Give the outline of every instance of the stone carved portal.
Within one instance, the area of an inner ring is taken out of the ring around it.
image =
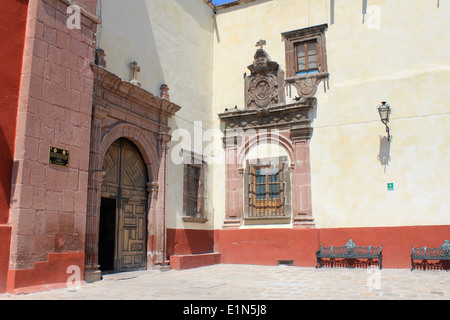
[[[218,116],[225,123],[224,142],[226,165],[226,176],[225,187],[227,191],[225,204],[226,216],[224,223],[224,228],[238,228],[245,222],[246,218],[250,221],[248,210],[249,206],[247,197],[242,196],[248,188],[244,175],[249,169],[245,167],[244,160],[250,149],[258,144],[267,142],[279,145],[285,149],[289,155],[289,166],[291,186],[290,194],[286,199],[291,202],[286,204],[289,210],[288,221],[295,228],[311,228],[315,226],[312,214],[311,193],[310,150],[309,143],[312,133],[310,111],[316,104],[316,98],[312,97],[303,98],[293,103],[286,103],[284,90],[285,84],[284,73],[277,62],[271,60],[266,51],[262,48],[266,41],[261,40],[256,45],[260,47],[256,52],[253,63],[247,67],[251,72],[250,76],[244,75],[245,87],[244,97],[245,107],[242,111],[237,108],[227,109]],[[271,223],[270,219],[266,219],[266,223]]]
[[[86,224],[85,281],[90,282],[100,280],[101,276],[99,261],[100,215],[107,211],[118,211],[112,214],[120,220],[110,219],[109,224],[114,223],[120,231],[114,233],[117,237],[113,269],[118,270],[152,268],[156,265],[165,265],[168,261],[165,236],[166,232],[165,212],[166,203],[167,151],[167,144],[170,140],[168,121],[181,107],[168,101],[167,86],[161,87],[162,96],[158,97],[131,83],[123,80],[100,66],[93,65],[92,69],[96,78],[94,83],[95,91],[93,102],[93,114],[91,126],[91,140],[88,187],[88,202]],[[122,179],[129,177],[128,181],[117,182],[121,175]],[[119,168],[115,176],[111,171],[115,167]],[[121,191],[113,191],[116,186]],[[118,160],[120,154],[123,158]]]

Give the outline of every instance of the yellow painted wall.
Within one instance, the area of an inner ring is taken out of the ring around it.
[[[449,137],[450,96],[447,83],[450,79],[450,46],[447,22],[450,12],[450,3],[441,1],[439,9],[435,1],[421,0],[409,1],[369,0],[367,14],[363,17],[362,11],[363,1],[335,1],[334,24],[332,20],[329,0],[285,0],[261,1],[220,11],[216,19],[214,113],[223,112],[224,108],[236,105],[243,109],[244,101],[242,76],[252,61],[256,49],[254,45],[260,38],[267,41],[266,51],[285,70],[284,44],[281,38],[282,32],[328,23],[327,40],[328,67],[330,74],[330,90],[325,94],[321,84],[317,94],[318,104],[314,112],[314,132],[311,142],[312,190],[313,214],[317,227],[388,226],[450,224],[449,200],[450,172],[448,162],[450,150],[446,145]],[[385,136],[385,129],[378,116],[376,108],[384,99],[394,108],[390,125],[393,139],[390,149],[391,162],[385,168],[377,159],[380,147],[380,136]],[[225,192],[218,186],[214,191],[216,210],[215,228],[221,228],[225,214],[223,210]],[[223,179],[223,167],[217,166],[215,174],[218,180]],[[387,191],[387,183],[394,183],[394,191]]]
[[[236,105],[242,109],[244,105],[244,72],[250,73],[246,66],[252,63],[257,40],[267,40],[266,51],[285,71],[285,56],[281,33],[306,27],[328,23],[326,35],[330,89],[325,93],[321,84],[317,94],[318,104],[313,113],[314,133],[311,142],[312,197],[313,213],[317,227],[388,226],[450,224],[449,203],[449,133],[450,95],[447,88],[450,77],[450,34],[447,22],[450,12],[450,3],[425,0],[368,0],[368,11],[364,18],[362,12],[363,0],[335,0],[335,11],[331,15],[330,0],[262,0],[222,10],[213,18],[211,9],[201,0],[102,0],[102,31],[100,45],[105,50],[108,69],[126,79],[130,78],[128,63],[135,60],[142,66],[138,78],[143,88],[159,95],[159,85],[167,83],[172,101],[183,107],[171,121],[175,141],[171,142],[169,153],[184,147],[209,156],[206,210],[209,222],[205,224],[184,223],[181,219],[182,203],[182,166],[169,159],[168,228],[221,229],[225,216],[225,174],[220,121],[217,114]],[[394,108],[390,124],[393,140],[390,149],[390,164],[384,168],[379,162],[380,137],[385,136],[385,129],[378,116],[376,108],[384,99]],[[206,134],[212,133],[213,142],[203,141],[196,150],[193,143]],[[193,139],[180,144],[178,136],[187,133]],[[394,183],[394,191],[387,191],[387,183]]]

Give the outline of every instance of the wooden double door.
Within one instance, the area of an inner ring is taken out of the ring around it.
[[[148,197],[147,190],[148,175],[145,163],[137,147],[129,139],[122,138],[115,141],[107,151],[103,164],[103,170],[105,174],[102,184],[102,195],[100,213],[99,236],[99,258],[100,270],[117,272],[131,270],[145,269],[146,265],[147,219],[148,206],[147,201]]]

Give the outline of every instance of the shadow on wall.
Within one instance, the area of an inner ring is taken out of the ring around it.
[[[201,28],[207,31],[212,31],[213,23],[212,19],[214,15],[212,10],[206,5],[202,1],[198,1],[176,0],[179,6],[181,6],[184,10],[187,13],[191,16]],[[206,12],[210,11],[210,18],[208,15],[204,16],[199,14],[199,10],[203,10],[207,11]]]
[[[11,191],[12,172],[13,166],[13,156],[11,152],[10,147],[2,127],[0,125],[0,154],[1,152],[0,161],[0,182],[2,193],[1,191],[0,197],[1,207],[10,207]],[[6,216],[0,216],[0,223],[7,223],[8,219],[8,215],[6,212]],[[7,219],[4,221],[2,220]]]
[[[161,84],[165,83],[165,78],[158,48],[149,14],[149,8],[146,1],[134,1],[131,7],[127,1],[115,0],[110,0],[106,1],[102,1],[101,12],[102,24],[98,36],[99,40],[98,47],[104,50],[106,63],[106,69],[117,75],[127,81],[132,81],[132,71],[129,65],[135,60],[141,69],[141,71],[138,75],[138,79],[142,84],[142,88],[158,96]]]
[[[380,162],[381,165],[384,166],[384,172],[386,172],[386,168],[391,160],[390,153],[391,141],[388,140],[388,137],[385,136],[381,137],[380,135],[380,142],[379,153],[377,157],[377,158]]]

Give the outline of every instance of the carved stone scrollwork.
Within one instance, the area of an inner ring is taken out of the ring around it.
[[[247,107],[252,107],[253,104],[260,108],[264,108],[272,104],[275,104],[279,102],[278,85],[274,76],[267,76],[257,75],[250,79],[249,83],[247,103]]]
[[[320,82],[328,80],[329,74],[327,73],[322,73],[318,74],[315,74],[311,76],[302,76],[291,78],[286,79],[286,85],[295,87],[299,96],[303,98],[307,98],[315,96],[317,92],[318,86]],[[326,85],[325,90],[326,92]]]

